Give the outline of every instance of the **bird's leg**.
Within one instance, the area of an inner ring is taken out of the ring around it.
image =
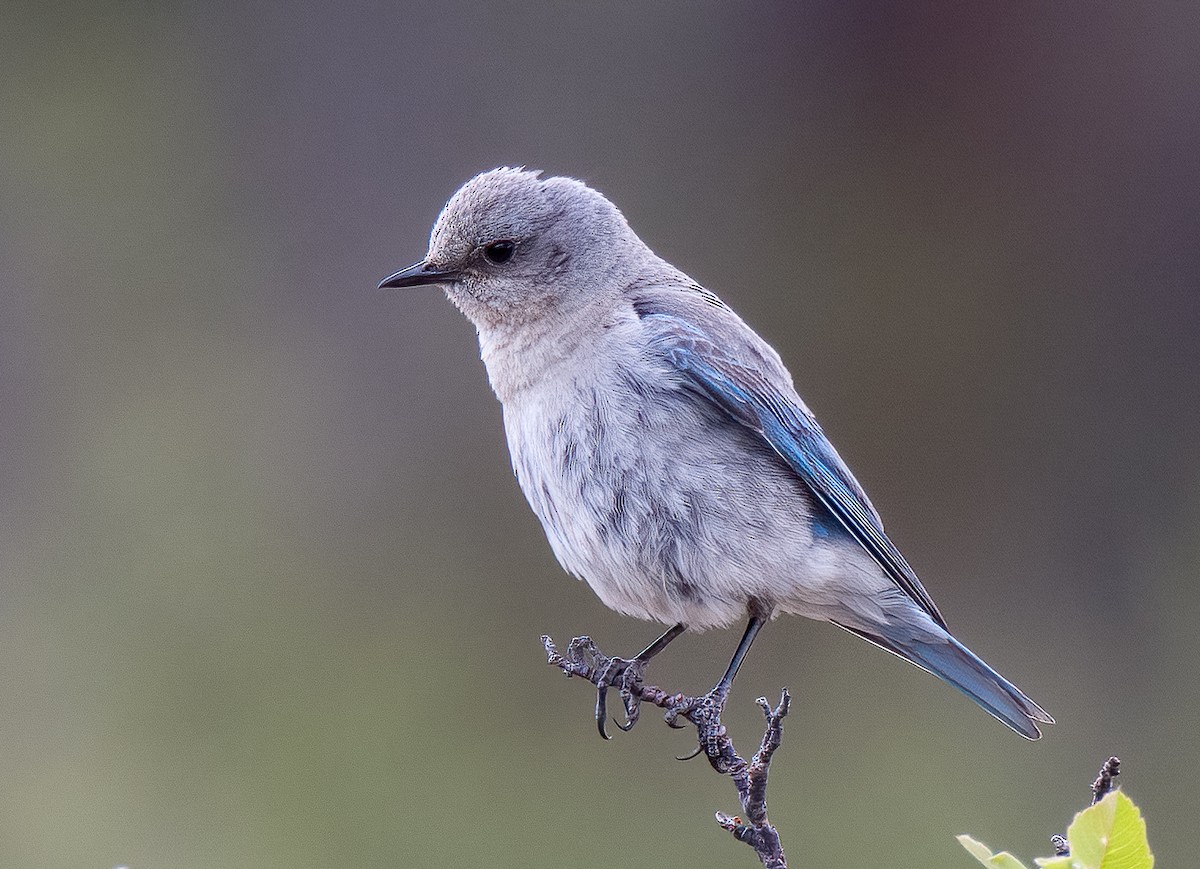
[[[756,636],[768,617],[760,613],[759,608],[754,607],[741,640],[725,673],[711,691],[701,697],[683,698],[684,702],[668,709],[664,717],[667,724],[675,729],[684,726],[676,722],[681,714],[697,726],[699,745],[696,752],[682,759],[690,759],[704,752],[716,767],[720,754],[721,739],[725,734],[725,729],[720,719],[733,681]]]

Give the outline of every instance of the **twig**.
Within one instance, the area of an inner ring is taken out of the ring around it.
[[[1112,756],[1104,763],[1097,778],[1092,785],[1092,806],[1097,803],[1115,787],[1114,780],[1120,773],[1120,761],[1118,757]]]
[[[1114,780],[1120,773],[1120,759],[1114,756],[1104,762],[1098,776],[1091,785],[1092,795],[1090,804],[1094,805],[1115,788]],[[1062,835],[1055,835],[1051,837],[1051,842],[1055,850],[1055,856],[1069,856],[1070,851],[1067,839]]]
[[[704,753],[715,771],[731,776],[737,789],[742,808],[742,816],[730,816],[717,811],[716,823],[753,848],[766,869],[788,869],[777,829],[770,822],[767,815],[766,790],[770,761],[782,738],[782,723],[789,710],[791,697],[786,688],[782,692],[779,704],[773,709],[764,697],[757,700],[766,718],[766,728],[758,750],[749,762],[738,754],[720,719],[721,707],[709,697],[697,697],[668,691],[642,682],[639,677],[630,678],[612,663],[614,659],[602,654],[592,640],[586,636],[572,639],[565,654],[560,654],[549,636],[542,636],[549,664],[562,670],[568,677],[577,676],[595,685],[600,690],[610,687],[620,689],[630,722],[637,721],[638,703],[647,703],[666,710],[665,719],[671,726],[681,715],[697,727],[698,753]]]
[[[790,693],[784,688],[778,705],[773,709],[764,697],[757,698],[757,702],[764,713],[767,723],[760,747],[748,765],[744,764],[731,773],[749,824],[743,822],[741,818],[728,816],[721,812],[715,813],[718,824],[732,833],[738,839],[750,845],[768,869],[786,869],[786,861],[777,829],[769,822],[766,812],[766,789],[769,766],[773,753],[781,745],[782,731],[782,720],[787,714],[790,704]]]

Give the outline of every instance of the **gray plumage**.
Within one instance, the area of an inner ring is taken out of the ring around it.
[[[951,683],[1022,735],[1035,739],[1050,715],[951,637],[937,608],[885,532],[880,518],[801,400],[778,354],[716,296],[651,252],[607,199],[579,181],[499,168],[473,178],[449,200],[434,226],[426,260],[383,281],[382,287],[436,283],[476,326],[488,378],[503,407],[505,429],[517,479],[563,568],[587,582],[606,605],[626,615],[697,629],[727,626],[755,607],[830,621],[893,652]]]

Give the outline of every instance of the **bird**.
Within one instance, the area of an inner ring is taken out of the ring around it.
[[[729,666],[705,699],[722,708],[739,668],[763,625],[782,613],[830,622],[905,660],[956,688],[1009,728],[1032,741],[1054,718],[953,636],[937,606],[887,533],[877,511],[798,393],[779,354],[714,293],[651,251],[612,202],[581,180],[504,166],[475,175],[451,196],[435,221],[425,258],[382,279],[379,289],[438,286],[475,327],[489,383],[502,406],[504,428],[516,479],[563,569],[586,582],[605,605],[619,613],[670,627],[632,659],[612,659],[639,678],[646,664],[686,630],[725,628],[745,618],[746,627]],[[604,738],[604,685],[599,686],[596,721]]]

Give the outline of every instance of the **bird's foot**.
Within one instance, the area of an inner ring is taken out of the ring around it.
[[[729,686],[720,683],[707,694],[693,697],[677,695],[675,702],[668,706],[664,719],[669,726],[678,729],[684,727],[677,721],[681,716],[697,727],[698,748],[691,754],[678,759],[689,760],[703,753],[717,772],[724,773],[730,772],[732,757],[726,757],[732,754],[726,728],[720,720],[729,694]]]
[[[594,684],[597,689],[595,717],[599,734],[605,739],[611,739],[606,730],[607,714],[607,695],[609,688],[618,688],[624,709],[625,722],[614,721],[621,730],[627,732],[636,724],[640,716],[640,689],[642,685],[647,661],[639,657],[629,659],[604,655],[589,636],[575,637],[569,644],[564,654],[559,654],[550,639],[544,636],[543,643],[546,649],[549,663],[560,668],[569,676],[579,676]]]
[[[625,722],[613,721],[622,732],[630,731],[640,718],[640,699],[634,692],[643,682],[646,662],[638,658],[628,659],[617,657],[607,658],[607,663],[597,682],[597,699],[595,715],[599,733],[605,740],[610,738],[606,732],[605,725],[607,717],[606,702],[607,687],[618,688],[622,701],[625,715]]]

